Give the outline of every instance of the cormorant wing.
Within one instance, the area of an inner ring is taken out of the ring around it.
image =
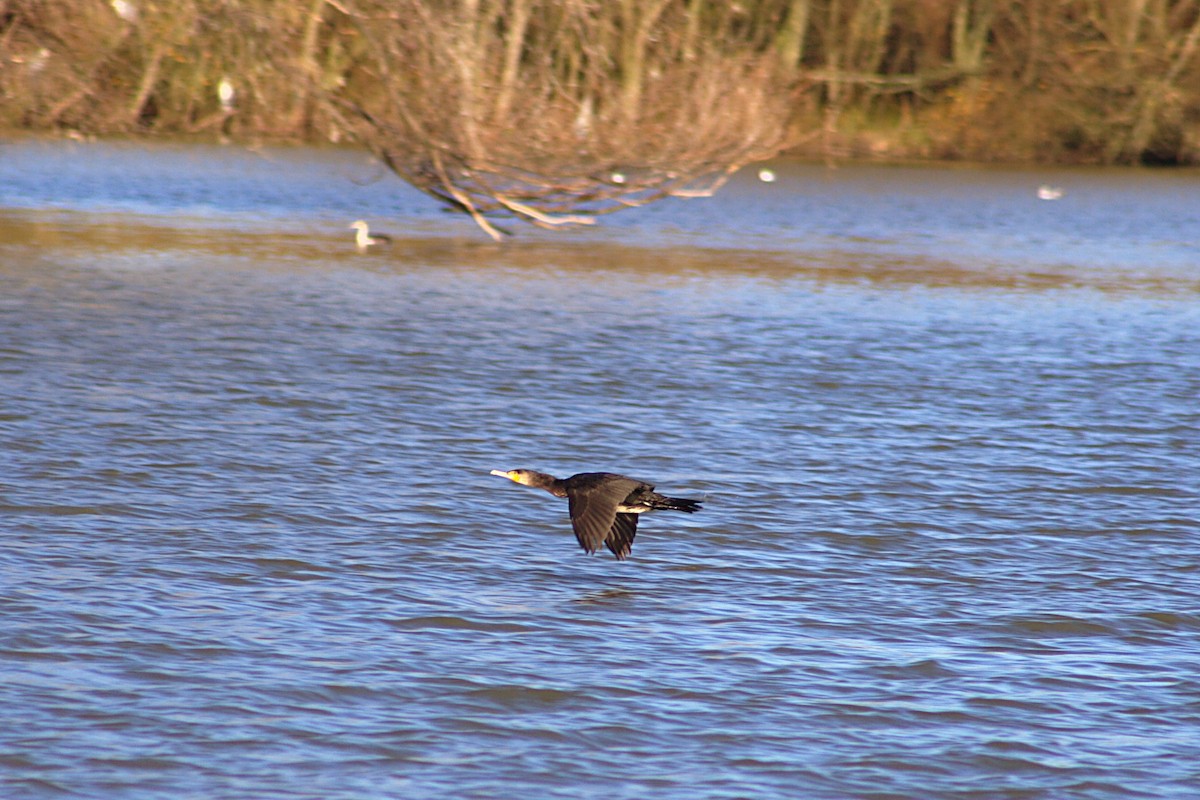
[[[605,540],[605,544],[618,560],[624,560],[629,556],[636,531],[638,520],[638,515],[633,513],[618,513],[609,534]]]
[[[570,514],[574,531],[578,541],[585,551],[591,554],[608,539],[611,531],[616,534],[618,543],[622,542],[623,532],[613,530],[617,517],[617,508],[642,482],[620,476],[598,473],[584,480],[569,479],[567,487]],[[629,529],[628,544],[632,542],[634,525],[624,524]]]

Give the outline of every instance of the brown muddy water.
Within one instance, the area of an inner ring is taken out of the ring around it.
[[[573,235],[528,231],[500,246],[347,151],[20,142],[0,147],[0,787],[5,798],[938,798],[1195,798],[1200,770],[1200,174],[774,165],[780,179],[767,185],[748,171],[714,199],[657,205]],[[559,473],[609,469],[649,479],[668,494],[706,498],[703,513],[645,517],[629,562],[578,550],[562,502],[487,474],[517,466]],[[398,239],[391,251],[356,254],[346,226],[361,217]],[[1038,200],[1039,184],[1061,185],[1061,200]]]

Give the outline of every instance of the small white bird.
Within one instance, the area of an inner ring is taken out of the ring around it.
[[[137,21],[138,15],[138,10],[136,6],[127,0],[110,0],[110,5],[118,16],[125,21],[132,23]]]
[[[1061,188],[1044,184],[1038,187],[1037,194],[1038,198],[1042,200],[1058,200],[1063,196],[1064,192]]]
[[[233,113],[236,99],[236,91],[232,83],[227,77],[223,77],[218,84],[217,91],[219,102],[225,114]]]
[[[763,168],[758,173],[758,177],[761,182],[768,183],[776,182],[776,173],[772,169]]]
[[[356,231],[355,242],[358,253],[366,252],[371,245],[390,244],[392,240],[390,236],[383,234],[370,234],[368,223],[363,220],[358,220],[350,225],[350,228]]]

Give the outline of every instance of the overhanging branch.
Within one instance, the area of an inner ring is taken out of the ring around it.
[[[518,28],[506,28],[505,0],[477,0],[468,19],[460,7],[375,0],[343,0],[337,4],[358,27],[365,45],[363,66],[355,79],[329,93],[329,107],[352,134],[376,153],[387,167],[412,185],[469,216],[494,239],[504,235],[490,220],[515,217],[549,229],[594,224],[596,217],[670,197],[709,197],[743,164],[777,155],[788,143],[789,86],[777,76],[775,54],[758,54],[748,47],[715,47],[709,53],[684,59],[676,32],[702,4],[671,5],[676,14],[653,19],[654,32],[647,39],[646,18],[623,19],[624,4],[608,4],[586,13],[583,6],[527,0],[518,3],[526,18]],[[613,35],[657,43],[639,57],[638,106],[630,110],[628,79],[596,42]],[[520,49],[504,38],[506,34],[522,36]],[[523,92],[500,91],[518,80]]]

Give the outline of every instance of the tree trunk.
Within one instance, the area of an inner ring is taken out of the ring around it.
[[[514,0],[508,12],[508,23],[504,45],[504,61],[500,78],[498,94],[494,108],[494,120],[502,123],[507,117],[517,90],[518,71],[525,41],[526,30],[530,20],[530,0]]]
[[[959,0],[954,12],[951,45],[951,60],[956,70],[963,75],[976,76],[982,72],[983,57],[995,15],[995,0]]]
[[[804,46],[807,34],[811,9],[811,0],[792,0],[788,8],[786,19],[776,39],[776,46],[781,63],[785,69],[798,70],[805,54]]]

